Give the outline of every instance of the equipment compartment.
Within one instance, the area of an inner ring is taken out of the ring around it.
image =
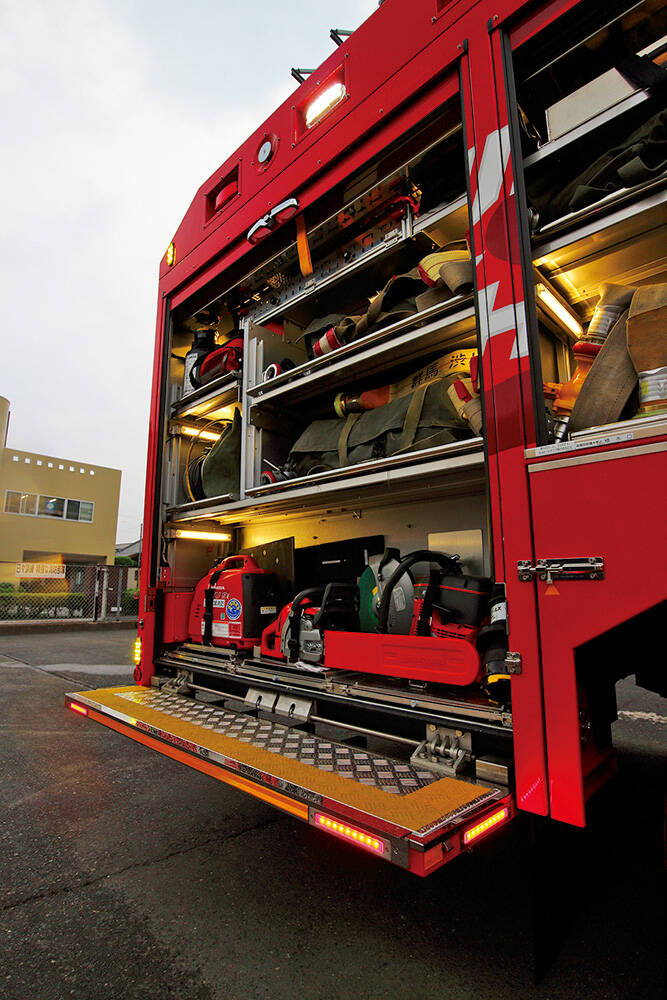
[[[538,444],[545,445],[623,421],[667,412],[667,343],[662,332],[667,314],[667,257],[664,250],[667,227],[667,160],[664,155],[667,120],[664,110],[664,88],[667,83],[667,16],[664,4],[649,1],[627,11],[621,3],[603,12],[584,5],[525,43],[513,55],[522,142],[528,149],[532,122],[533,146],[540,146],[523,159],[523,175],[528,213],[526,241],[534,276],[537,323],[533,320],[532,363],[536,368],[535,384],[543,383],[548,417]],[[552,130],[546,142],[545,128]]]

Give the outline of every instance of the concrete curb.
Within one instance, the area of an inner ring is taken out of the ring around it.
[[[0,622],[0,636],[7,635],[33,633],[97,631],[128,629],[137,630],[138,624],[137,620],[117,621],[102,621],[94,622],[90,621],[78,622],[68,620],[64,621],[11,623]]]

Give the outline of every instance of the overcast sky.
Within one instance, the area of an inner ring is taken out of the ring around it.
[[[0,0],[0,72],[2,143],[0,186],[3,207],[0,246],[3,358],[0,393],[11,400],[10,446],[123,470],[118,541],[138,538],[144,486],[148,409],[159,261],[199,185],[294,89],[290,66],[316,66],[333,50],[328,28],[356,28],[377,6],[377,0],[294,0],[280,4],[266,0],[158,0]]]

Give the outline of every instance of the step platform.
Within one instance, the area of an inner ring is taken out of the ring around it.
[[[239,713],[164,689],[131,686],[67,693],[66,706],[155,750],[263,800],[292,815],[422,876],[450,860],[474,839],[510,819],[515,813],[514,801],[506,790],[452,777],[441,777],[426,769],[244,713]]]

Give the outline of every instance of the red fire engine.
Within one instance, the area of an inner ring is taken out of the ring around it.
[[[662,0],[551,0],[531,3],[460,0],[386,0],[353,34],[332,29],[334,51],[316,71],[294,70],[299,87],[199,189],[161,262],[148,452],[135,686],[67,695],[71,709],[376,855],[424,876],[522,811],[584,826],[587,800],[614,772],[615,682],[634,673],[639,684],[667,695],[658,631],[665,594],[664,459],[667,424],[666,116],[667,28]]]

